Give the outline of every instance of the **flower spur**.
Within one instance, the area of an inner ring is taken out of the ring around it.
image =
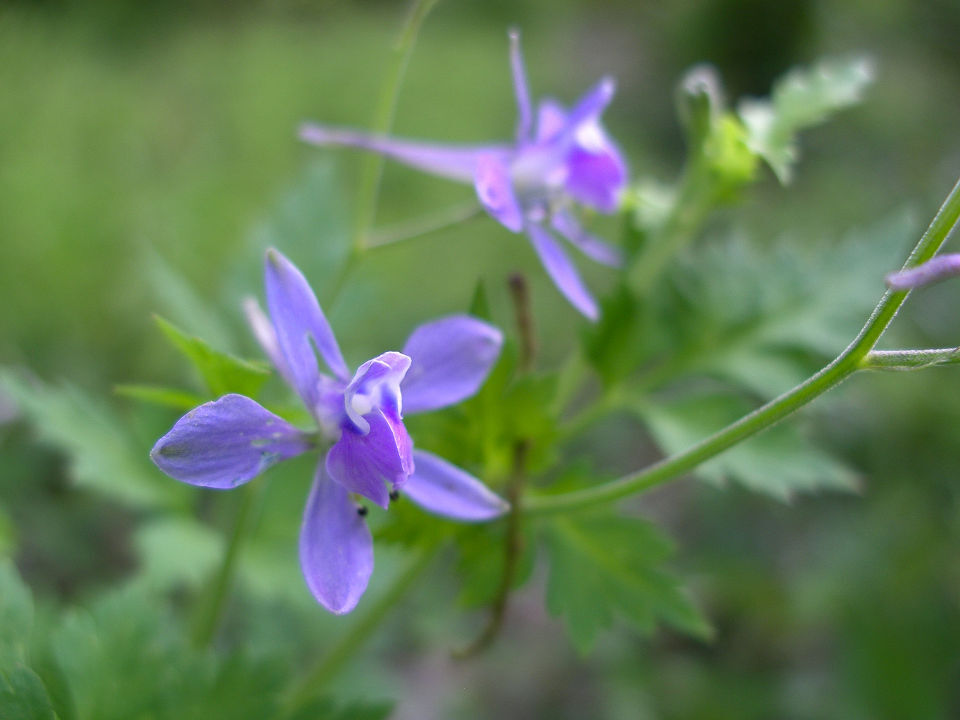
[[[573,306],[592,321],[598,317],[597,305],[566,252],[550,232],[556,231],[591,259],[616,268],[622,261],[618,250],[585,231],[570,208],[577,203],[603,213],[615,212],[627,180],[626,164],[600,123],[600,117],[614,95],[614,80],[605,77],[568,110],[550,98],[541,101],[534,116],[517,32],[511,32],[511,66],[519,114],[515,143],[465,146],[441,145],[398,139],[309,123],[300,128],[300,138],[317,146],[348,146],[375,152],[429,173],[474,185],[480,202],[490,215],[511,231],[526,233],[552,281]]]
[[[458,403],[476,393],[499,354],[503,336],[495,327],[467,315],[448,316],[414,329],[402,352],[386,352],[362,364],[351,376],[332,331],[314,295],[300,271],[277,250],[267,252],[265,277],[268,317],[253,300],[245,308],[256,338],[280,374],[299,395],[331,447],[318,464],[303,517],[299,545],[301,566],[308,587],[321,605],[338,615],[353,610],[366,588],[373,569],[372,535],[350,494],[360,495],[385,508],[394,492],[403,489],[406,496],[431,512],[462,521],[487,521],[504,513],[508,505],[473,476],[430,453],[413,449],[401,413],[423,412]],[[186,413],[156,444],[150,456],[160,469],[177,480],[200,486],[226,490],[241,485],[278,462],[314,448],[312,437],[243,395],[229,394]],[[320,373],[317,352],[332,374]]]

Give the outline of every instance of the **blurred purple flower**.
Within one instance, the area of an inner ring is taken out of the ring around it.
[[[535,120],[517,33],[511,32],[511,63],[519,113],[515,143],[468,146],[439,145],[373,135],[346,129],[305,123],[300,130],[301,139],[318,146],[349,146],[376,152],[435,175],[474,184],[479,200],[490,215],[513,232],[525,232],[555,285],[579,311],[592,320],[598,317],[598,307],[562,246],[554,239],[549,226],[593,260],[614,267],[621,263],[620,251],[586,232],[570,209],[575,202],[607,214],[615,211],[628,176],[622,156],[604,130],[599,119],[614,95],[615,82],[605,77],[568,110],[550,98],[540,101]]]
[[[895,291],[903,291],[939,282],[948,278],[960,275],[960,254],[945,254],[933,258],[925,263],[897,272],[888,274],[885,279],[887,286]]]
[[[373,568],[372,536],[360,509],[351,499],[351,492],[386,508],[393,492],[402,488],[416,503],[437,514],[464,521],[486,521],[505,513],[508,504],[467,473],[426,451],[414,451],[401,415],[438,409],[461,401],[477,393],[499,353],[503,336],[494,326],[465,315],[454,315],[417,327],[401,352],[386,352],[362,364],[351,377],[330,327],[304,276],[288,259],[273,249],[266,257],[265,282],[269,319],[254,300],[245,307],[256,337],[277,369],[298,394],[332,446],[318,466],[303,518],[300,539],[300,561],[307,585],[320,603],[338,615],[352,610],[365,590]],[[247,482],[275,463],[314,448],[314,439],[243,395],[231,394],[202,405],[182,417],[155,445],[150,456],[160,469],[177,480],[208,488],[229,489]],[[316,352],[333,374],[320,373]]]

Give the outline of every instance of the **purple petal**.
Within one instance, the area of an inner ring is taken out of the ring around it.
[[[404,494],[416,503],[432,513],[462,521],[486,521],[500,516],[509,510],[509,504],[486,487],[481,481],[437,456],[421,450],[415,451],[416,470],[404,486]]]
[[[411,365],[401,385],[404,410],[407,414],[437,409],[457,403],[475,394],[483,383],[500,352],[503,340],[502,333],[492,325],[466,315],[455,315],[428,323],[415,329],[404,346],[403,353],[411,358]]]
[[[621,267],[623,258],[619,249],[608,244],[583,230],[576,218],[568,212],[560,210],[555,212],[552,217],[552,224],[555,229],[583,253],[595,261],[613,267]]]
[[[255,298],[247,296],[243,303],[244,314],[256,340],[275,368],[289,385],[294,386],[294,379],[287,367],[286,362],[280,348],[276,333],[273,326]]]
[[[361,433],[348,424],[344,427],[340,440],[329,451],[326,461],[326,469],[330,476],[348,490],[364,496],[385,509],[389,502],[388,482],[395,487],[401,486],[413,470],[412,445],[406,430],[399,418],[392,418],[380,411],[374,411],[364,417],[370,428],[366,434]]]
[[[578,311],[594,322],[598,316],[598,310],[595,300],[583,284],[578,272],[563,249],[551,236],[547,231],[538,225],[530,224],[527,228],[530,239],[546,270],[557,287]]]
[[[567,127],[567,113],[559,103],[549,99],[543,99],[539,105],[538,112],[536,138],[537,143],[547,142],[560,134]]]
[[[581,98],[568,114],[567,123],[569,128],[575,128],[584,122],[599,117],[615,95],[616,84],[613,78],[606,77],[602,79]]]
[[[301,454],[311,447],[304,434],[254,401],[242,395],[230,394],[202,405],[183,416],[166,435],[159,439],[151,452],[151,458],[161,470],[175,479],[194,485],[219,489],[230,489],[247,482],[277,462]]]
[[[518,106],[519,116],[517,130],[517,142],[522,143],[529,141],[532,118],[532,105],[526,78],[526,74],[523,57],[520,45],[520,33],[516,30],[511,30],[509,34],[510,44],[510,58],[514,87]]]
[[[500,145],[454,146],[419,142],[374,135],[341,128],[328,127],[314,124],[305,124],[300,127],[299,137],[306,142],[319,146],[337,146],[358,148],[381,154],[399,162],[435,175],[467,183],[472,182],[475,176],[478,158],[482,155],[491,153],[502,155],[509,153],[510,147]]]
[[[566,165],[568,172],[565,186],[567,193],[583,204],[605,213],[610,213],[617,210],[621,193],[627,182],[627,173],[626,166],[619,152],[608,138],[598,123],[590,122],[581,125],[576,132],[574,145],[567,154]]]
[[[498,221],[513,232],[520,232],[523,228],[524,223],[522,211],[514,193],[508,165],[502,157],[488,154],[480,157],[477,164],[475,182],[475,186],[479,200],[486,210]]]
[[[320,402],[320,373],[314,348],[318,351],[334,374],[345,381],[350,377],[336,340],[315,296],[303,275],[287,258],[273,248],[267,251],[265,267],[265,283],[268,309],[279,347],[296,390],[312,413],[316,413]]]
[[[960,275],[960,254],[946,254],[934,258],[918,266],[887,275],[886,283],[893,291],[903,291],[938,282],[954,276]]]
[[[309,589],[319,603],[333,613],[342,614],[349,612],[354,608],[367,587],[374,565],[373,543],[370,529],[351,500],[346,489],[326,476],[321,462],[317,468],[316,475],[304,513],[299,543],[300,560],[303,574]]]
[[[364,416],[376,408],[385,411],[389,417],[394,418],[399,422],[401,411],[400,385],[411,363],[411,359],[403,353],[387,352],[362,364],[344,392],[344,402],[347,415],[361,433],[368,433],[369,425]]]

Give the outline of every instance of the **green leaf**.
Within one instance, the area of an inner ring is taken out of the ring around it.
[[[162,589],[171,589],[181,586],[196,588],[207,578],[223,555],[223,537],[212,529],[192,519],[167,517],[150,521],[138,528],[134,542],[141,563],[140,574],[152,586]]]
[[[7,560],[0,560],[0,656],[15,655],[22,659],[33,621],[33,600],[29,588],[23,583],[11,561]]]
[[[114,386],[114,392],[119,395],[149,404],[181,410],[189,410],[205,402],[205,398],[196,394],[174,388],[150,385],[125,385]]]
[[[0,658],[0,716],[5,720],[56,720],[50,699],[41,680],[34,671],[23,663]]]
[[[156,324],[168,339],[192,364],[199,373],[206,388],[212,397],[219,397],[229,393],[237,393],[253,398],[271,374],[265,365],[246,361],[216,350],[199,338],[190,336],[159,316],[155,316]]]
[[[647,390],[661,387],[678,378],[702,375],[723,378],[764,397],[773,397],[805,379],[828,358],[836,356],[856,335],[884,290],[882,278],[889,269],[896,266],[916,230],[909,213],[901,212],[847,235],[833,247],[807,248],[785,238],[775,245],[763,245],[738,237],[713,240],[673,268],[669,283],[652,299],[654,316],[662,319],[656,327],[648,328],[646,339],[649,345],[658,345],[659,360],[649,365],[640,381]]]
[[[499,591],[505,565],[506,522],[464,527],[457,536],[456,541],[458,553],[457,568],[462,584],[458,602],[466,607],[477,607],[492,604]],[[521,551],[518,558],[511,588],[520,588],[531,576],[535,565],[535,544],[532,532],[524,532],[521,542]]]
[[[609,628],[618,617],[641,633],[650,634],[660,622],[700,638],[708,638],[711,633],[709,626],[681,588],[678,580],[662,566],[673,551],[672,544],[652,525],[640,519],[608,514],[586,514],[552,520],[545,527],[550,560],[550,570],[547,588],[547,605],[551,613],[562,617],[571,640],[582,654],[592,648],[600,632]]]
[[[68,385],[54,386],[30,379],[21,373],[0,367],[0,387],[20,408],[24,415],[33,425],[41,441],[64,453],[69,461],[68,474],[77,485],[102,492],[130,506],[147,509],[176,507],[182,504],[187,496],[184,486],[165,477],[151,465],[147,453],[129,433],[129,426],[108,407],[92,397]]]
[[[694,472],[698,477],[718,483],[733,479],[749,488],[786,501],[796,492],[825,489],[850,490],[857,486],[854,473],[827,453],[817,448],[802,435],[794,421],[776,425],[734,447],[712,460],[698,467]],[[641,412],[656,440],[667,454],[686,449],[752,410],[753,406],[743,398],[731,393],[705,395],[692,395],[670,404],[645,407]]]
[[[799,131],[823,122],[835,112],[858,103],[866,87],[873,79],[872,64],[864,58],[823,61],[808,69],[795,69],[776,83],[770,99],[761,100],[745,99],[739,104],[738,112],[748,132],[747,144],[769,164],[781,182],[785,184],[791,180],[792,168],[799,156],[796,137]]]

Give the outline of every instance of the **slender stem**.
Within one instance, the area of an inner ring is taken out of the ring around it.
[[[194,627],[193,642],[196,647],[206,646],[212,641],[220,624],[229,591],[232,585],[238,555],[242,542],[251,526],[251,514],[256,501],[262,494],[262,490],[247,485],[240,488],[240,504],[236,512],[232,534],[223,556],[221,564],[207,595],[201,598]]]
[[[515,319],[520,343],[520,347],[517,371],[518,375],[525,375],[532,369],[537,350],[537,342],[528,287],[525,277],[520,273],[512,273],[508,280],[508,284],[514,308]]]
[[[428,217],[406,222],[371,232],[365,247],[371,250],[429,234],[458,225],[481,215],[483,209],[474,200],[469,203],[453,207]]]
[[[881,298],[870,317],[854,341],[832,362],[816,374],[796,387],[686,450],[657,462],[647,468],[589,489],[551,496],[529,497],[524,508],[528,514],[545,514],[578,510],[608,503],[667,482],[691,470],[700,464],[777,422],[837,385],[861,367],[907,297],[907,291],[888,291]],[[903,266],[912,267],[933,258],[960,217],[960,181],[957,182]]]
[[[506,488],[507,499],[510,504],[510,511],[506,520],[506,538],[503,550],[503,569],[488,621],[483,630],[468,647],[455,653],[457,659],[466,659],[486,649],[499,633],[505,617],[511,589],[514,585],[518,565],[523,549],[524,542],[522,530],[523,510],[522,500],[525,482],[526,459],[530,448],[528,440],[518,440],[514,447],[513,470]]]
[[[362,646],[383,619],[426,568],[435,555],[438,545],[432,544],[421,548],[410,558],[406,566],[396,577],[393,582],[374,602],[363,609],[353,624],[329,650],[291,689],[287,694],[280,717],[288,717],[315,697],[345,664]]]
[[[869,369],[895,371],[917,370],[936,366],[960,364],[960,347],[956,348],[948,348],[913,350],[872,351],[863,358],[860,365],[861,369]]]
[[[372,124],[372,131],[377,134],[387,134],[391,127],[396,107],[399,90],[409,62],[417,35],[424,20],[438,0],[414,0],[397,40],[392,49],[392,56],[380,90]],[[357,205],[357,216],[352,245],[355,252],[362,252],[366,246],[368,232],[374,220],[384,159],[375,153],[365,154],[362,166]]]

